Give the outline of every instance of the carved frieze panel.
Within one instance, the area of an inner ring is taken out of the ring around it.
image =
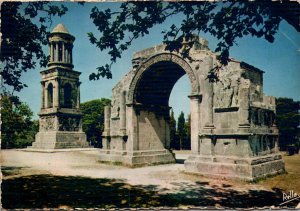
[[[214,85],[214,107],[219,108],[225,108],[234,107],[239,105],[239,90],[241,82],[240,74],[237,70],[229,68],[231,67],[229,66],[220,71],[219,79]]]
[[[111,117],[113,118],[117,118],[119,117],[120,103],[121,93],[123,89],[122,83],[118,83],[114,88],[113,91],[112,100]]]
[[[42,131],[49,131],[57,129],[55,127],[55,116],[43,116],[45,117],[40,117],[39,124],[39,130]]]
[[[79,131],[81,127],[81,118],[79,117],[59,117],[59,131]]]

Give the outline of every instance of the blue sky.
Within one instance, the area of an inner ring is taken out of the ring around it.
[[[82,83],[81,88],[81,102],[99,98],[110,98],[112,89],[115,85],[131,68],[131,59],[133,54],[138,51],[161,43],[163,35],[160,33],[164,29],[168,29],[173,23],[177,24],[180,19],[179,16],[170,19],[163,24],[155,27],[151,30],[149,35],[138,39],[133,44],[112,67],[113,79],[101,79],[97,81],[89,81],[89,74],[96,70],[97,67],[109,63],[109,56],[106,51],[101,51],[89,42],[87,33],[92,32],[97,36],[99,34],[90,17],[90,11],[95,5],[100,9],[112,8],[112,10],[117,8],[121,3],[85,3],[84,7],[74,3],[65,3],[69,10],[65,16],[54,18],[51,30],[59,23],[63,23],[72,35],[76,37],[73,50],[73,56],[74,70],[82,72],[80,79]],[[264,91],[266,95],[272,95],[276,97],[288,97],[296,100],[300,100],[300,36],[298,32],[284,21],[282,21],[274,43],[269,43],[263,39],[259,39],[248,36],[238,40],[238,46],[235,46],[231,49],[230,56],[240,61],[244,61],[264,71]],[[22,100],[28,104],[34,112],[36,118],[40,108],[40,74],[41,68],[29,71],[22,76],[22,80],[29,86],[25,88],[18,94]],[[183,110],[185,114],[189,114],[189,101],[187,97],[191,90],[189,81],[187,76],[183,76],[176,84],[171,94],[169,104],[173,107],[176,117]],[[208,40],[210,49],[215,49],[217,43],[216,39],[208,34],[202,34],[201,36]],[[47,47],[44,52],[48,52]]]

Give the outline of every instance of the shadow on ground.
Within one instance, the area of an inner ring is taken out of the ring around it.
[[[184,161],[187,159],[176,159],[176,163],[179,164],[184,164]]]
[[[133,207],[160,207],[164,206],[168,207],[189,206],[219,206],[233,208],[261,207],[265,206],[278,205],[281,201],[282,194],[280,190],[271,191],[251,190],[247,192],[238,192],[228,185],[218,186],[210,186],[208,182],[197,182],[193,185],[186,183],[174,183],[176,190],[174,193],[167,193],[153,185],[137,185],[133,186],[125,183],[123,180],[111,179],[94,179],[86,177],[62,176],[56,176],[46,174],[42,175],[36,175],[5,179],[2,182],[2,203],[3,207],[8,209],[25,208],[73,208],[78,207],[97,208],[112,208],[117,207],[122,208]]]

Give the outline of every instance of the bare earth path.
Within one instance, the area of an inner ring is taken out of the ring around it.
[[[188,153],[182,152],[175,153],[178,162],[174,164],[144,167],[140,168],[130,168],[108,165],[97,162],[98,150],[48,153],[32,152],[13,150],[1,150],[1,163],[3,176],[2,189],[2,204],[4,208],[41,208],[45,207],[56,208],[93,207],[109,208],[114,207],[209,207],[228,207],[232,208],[247,207],[278,206],[282,201],[282,190],[274,188],[261,182],[257,183],[208,178],[184,173],[183,160],[188,157]]]

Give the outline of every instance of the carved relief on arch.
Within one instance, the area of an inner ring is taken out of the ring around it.
[[[134,77],[133,78],[129,87],[128,97],[128,101],[129,103],[133,103],[135,90],[138,83],[142,77],[143,73],[152,65],[159,62],[168,61],[173,62],[177,64],[185,71],[189,78],[191,83],[192,93],[192,94],[196,94],[200,92],[200,88],[199,83],[195,74],[189,64],[182,58],[174,54],[168,53],[161,53],[163,54],[158,54],[151,57],[139,66]]]

